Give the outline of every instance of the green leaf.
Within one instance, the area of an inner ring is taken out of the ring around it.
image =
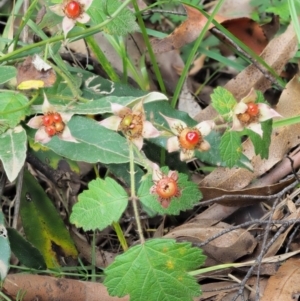
[[[88,72],[82,69],[77,68],[73,68],[72,71],[77,73],[81,73],[83,76],[83,82],[84,84],[82,88],[83,94],[82,96],[88,99],[96,99],[110,95],[111,96],[118,96],[120,97],[131,96],[135,98],[140,97],[147,94],[147,92],[134,88],[132,86],[115,82],[110,81],[94,74],[95,73]]]
[[[129,162],[129,153],[127,140],[118,133],[108,129],[100,125],[95,121],[89,118],[77,116],[75,116],[67,124],[72,134],[80,143],[74,143],[61,140],[56,136],[52,138],[50,142],[45,145],[47,147],[51,149],[58,154],[75,161],[82,161],[90,163],[94,163],[101,162],[107,164],[114,163],[116,164]],[[33,138],[36,131],[28,130],[29,135]]]
[[[203,264],[206,258],[200,249],[191,247],[191,243],[177,243],[171,239],[154,239],[148,241],[144,244],[135,246],[131,248],[123,254],[116,257],[114,262],[105,270],[106,277],[104,283],[107,287],[110,295],[114,296],[123,297],[129,293],[131,301],[139,301],[143,300],[152,301],[162,300],[167,301],[192,301],[194,297],[201,295],[201,289],[195,278],[187,274],[187,272]]]
[[[191,208],[202,199],[202,195],[196,183],[189,181],[187,175],[178,173],[178,187],[181,191],[181,196],[177,197],[173,197],[170,204],[168,208],[164,208],[162,207],[157,195],[153,194],[150,194],[150,189],[154,184],[152,179],[152,175],[147,175],[143,180],[138,190],[138,194],[139,198],[143,205],[155,212],[159,214],[178,215],[180,211],[184,211]],[[169,167],[162,167],[161,170],[163,174],[167,175],[169,171]]]
[[[38,249],[33,246],[20,235],[16,230],[12,228],[7,228],[10,245],[12,250],[12,251],[15,255],[20,261],[21,264],[24,265],[29,268],[36,269],[46,269],[47,267],[43,257],[39,251]]]
[[[2,211],[0,211],[0,278],[1,282],[6,276],[8,272],[9,268],[9,262],[11,254],[9,242],[6,229],[4,226],[4,217]]]
[[[15,127],[17,128],[7,130],[6,132],[0,135],[0,158],[2,162],[8,178],[11,182],[15,180],[18,175],[20,170],[24,164],[26,158],[27,144],[27,138],[25,130],[20,126]]]
[[[128,8],[124,8],[124,9],[102,29],[109,34],[121,36],[138,30],[139,28],[135,20],[135,15]],[[107,19],[118,9],[121,4],[121,2],[117,0],[104,0],[99,3],[99,1],[93,1],[87,13],[91,16],[92,21],[96,24],[101,23]]]
[[[230,168],[232,168],[238,161],[241,157],[242,153],[242,148],[240,136],[237,132],[233,131],[228,131],[226,132],[225,132],[221,139],[220,148],[220,153],[223,161],[225,161],[226,165]]]
[[[236,101],[233,95],[229,91],[224,88],[220,87],[217,87],[211,95],[212,103],[212,105],[217,112],[221,115],[224,115],[230,113],[233,109],[237,102]]]
[[[268,159],[269,153],[269,149],[271,141],[272,127],[273,120],[271,119],[270,119],[260,123],[263,131],[263,135],[262,137],[258,134],[257,133],[246,128],[244,131],[246,135],[248,135],[252,142],[255,150],[255,155],[260,155],[262,159]]]
[[[93,230],[97,229],[102,230],[106,227],[114,222],[117,222],[128,205],[128,196],[125,190],[114,180],[108,177],[104,180],[100,179],[99,178],[90,182],[88,186],[89,189],[85,191],[78,196],[78,202],[73,207],[70,218],[70,222],[76,225],[76,227],[81,227],[85,230]]]
[[[1,123],[4,123],[8,125],[8,127],[13,128],[17,125],[19,124],[19,122],[25,118],[25,116],[29,114],[29,108],[25,106],[28,104],[28,100],[23,94],[17,93],[8,92],[4,92],[0,94],[1,96],[0,117]]]
[[[60,256],[70,257],[77,258],[77,251],[66,227],[60,216],[57,212],[51,201],[47,196],[44,190],[33,176],[25,169],[21,198],[20,214],[25,234],[27,239],[31,243],[40,251],[44,258],[48,268],[58,267],[59,261]]]
[[[167,98],[164,94],[157,92],[152,92],[148,94],[138,98],[130,96],[121,97],[119,96],[108,96],[98,99],[96,99],[88,103],[81,104],[69,106],[67,109],[68,112],[76,114],[99,114],[110,113],[112,112],[111,108],[111,104],[114,103],[120,104],[124,106],[132,106],[138,102],[142,100],[146,103],[159,100],[167,100]]]
[[[110,164],[106,165],[109,171],[123,183],[128,187],[130,187],[130,180],[129,167],[128,163],[123,163],[125,164]],[[143,170],[139,165],[135,164],[134,168],[135,174],[135,179],[136,183],[139,183],[141,179],[144,175],[144,171]]]
[[[288,1],[282,1],[278,3],[277,2],[277,6],[273,5],[270,7],[266,8],[265,12],[272,13],[279,16],[280,18],[280,23],[283,24],[288,24],[290,21],[290,13]],[[296,3],[298,2],[296,1],[295,1]]]
[[[15,77],[16,77],[17,71],[15,67],[11,66],[0,66],[0,84],[2,84],[10,80]]]

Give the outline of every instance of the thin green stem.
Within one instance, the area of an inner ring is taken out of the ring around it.
[[[166,89],[157,63],[156,58],[153,51],[145,26],[141,13],[137,4],[136,0],[132,0],[132,3],[136,13],[138,21],[143,37],[145,43],[148,51],[149,53],[151,63],[157,80],[161,91],[165,94],[166,94]]]
[[[0,295],[2,299],[3,297],[3,300],[12,301],[9,297],[7,297],[4,293],[0,291]],[[2,300],[1,298],[0,300]]]
[[[68,38],[70,42],[76,41],[86,37],[97,33],[105,26],[109,23],[120,14],[120,12],[132,1],[130,0],[125,0],[114,13],[113,13],[105,20],[101,23],[97,25],[85,30],[84,32],[76,33],[70,33],[68,34]],[[0,57],[0,63],[3,62],[13,59],[19,56],[23,56],[27,55],[28,52],[36,48],[42,47],[49,43],[49,44],[64,40],[64,35],[60,35],[52,37],[51,37],[37,43],[35,43],[25,46],[7,54]]]
[[[141,244],[145,244],[145,240],[142,229],[141,222],[138,209],[136,192],[135,181],[134,159],[134,153],[133,144],[132,142],[128,140],[129,146],[129,150],[130,168],[130,172],[131,194],[131,199],[133,207],[135,219],[136,219],[137,229],[139,236]]]
[[[31,100],[25,105],[16,109],[8,111],[2,112],[0,112],[0,116],[9,114],[17,112],[25,109],[31,105],[38,97],[39,93],[35,93]]]
[[[54,69],[54,71],[57,73],[64,79],[70,89],[72,93],[74,98],[75,98],[81,102],[85,103],[90,102],[89,100],[84,98],[79,95],[79,91],[80,91],[73,83],[67,75],[59,68],[55,65],[50,62],[47,63]]]
[[[111,64],[108,60],[106,56],[101,49],[93,36],[88,36],[90,37],[86,37],[86,41],[88,45],[94,54],[98,62],[102,66],[104,70],[112,81],[116,82],[120,82],[119,76],[117,74],[113,68]]]
[[[113,222],[112,226],[113,226],[116,233],[119,241],[122,247],[123,251],[129,250],[128,249],[128,245],[126,239],[122,230],[119,223],[115,222]]]
[[[196,53],[209,27],[209,26],[214,18],[215,15],[220,8],[224,1],[225,0],[220,0],[215,7],[212,13],[208,19],[201,33],[197,39],[190,53],[180,78],[178,82],[171,102],[171,105],[174,109],[176,105],[181,91],[190,67],[194,59]],[[184,3],[188,5],[189,4],[182,1]]]
[[[285,126],[289,126],[295,124],[300,123],[300,116],[294,116],[292,117],[286,118],[274,121],[273,122],[273,128],[276,128]]]

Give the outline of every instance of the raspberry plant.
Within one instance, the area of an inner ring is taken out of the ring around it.
[[[238,100],[226,89],[218,86],[211,95],[212,105],[219,115],[215,120],[205,120],[198,124],[185,113],[177,110],[170,103],[165,93],[151,92],[121,84],[119,79],[97,45],[92,35],[101,30],[113,35],[124,35],[135,31],[138,27],[133,12],[126,7],[130,1],[120,3],[116,0],[102,2],[82,0],[57,3],[49,3],[40,28],[62,24],[62,33],[47,39],[39,32],[43,41],[10,51],[3,51],[0,61],[1,82],[5,87],[1,90],[0,125],[0,158],[8,180],[12,182],[16,180],[25,163],[27,153],[43,156],[47,153],[50,167],[56,166],[57,157],[67,159],[73,170],[78,170],[78,161],[106,166],[108,176],[91,180],[85,190],[78,195],[78,202],[74,204],[68,217],[71,224],[86,231],[100,231],[111,225],[117,225],[129,205],[133,208],[137,234],[135,246],[128,248],[124,234],[118,230],[117,234],[124,251],[104,272],[104,283],[112,297],[130,295],[130,300],[189,300],[201,294],[201,289],[191,272],[203,265],[205,258],[201,250],[186,242],[178,243],[174,240],[165,238],[145,239],[140,217],[141,210],[149,215],[177,215],[192,208],[201,201],[202,195],[197,185],[191,181],[184,165],[186,161],[197,159],[211,166],[240,167],[251,169],[251,162],[242,154],[242,142],[245,136],[251,139],[257,155],[267,159],[272,127],[272,118],[281,116],[267,104],[260,92],[252,89],[248,95]],[[25,171],[21,205],[21,213],[26,237],[42,255],[38,260],[40,266],[53,267],[60,263],[51,261],[51,246],[48,241],[54,241],[68,256],[77,257],[77,252],[70,237],[48,199],[44,207],[37,202],[38,195],[45,195],[36,179]],[[111,80],[104,79],[90,71],[64,63],[58,51],[60,44],[85,38]],[[12,83],[16,76],[20,76],[21,68],[14,65],[17,60],[24,62],[27,56],[32,56],[31,65],[41,73],[53,68],[56,77],[53,83],[30,77],[18,84],[18,91]],[[8,269],[9,248],[2,214],[0,214],[0,277],[4,280]],[[36,214],[34,230],[28,216],[44,211],[43,229],[39,219],[43,214]],[[30,18],[33,10],[32,6],[24,18]],[[166,154],[174,163],[164,159],[160,154]],[[142,78],[138,81],[143,88],[146,79]],[[36,239],[36,232],[43,237],[43,241]],[[24,264],[30,267],[31,263],[23,259]],[[115,42],[115,48],[122,47]],[[42,68],[35,61],[42,62]],[[45,207],[50,214],[45,214]]]

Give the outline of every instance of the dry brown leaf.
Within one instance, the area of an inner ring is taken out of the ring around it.
[[[266,186],[262,187],[256,187],[239,190],[228,190],[212,187],[199,187],[203,195],[202,201],[204,201],[219,197],[222,197],[222,199],[215,202],[227,206],[247,206],[264,201],[254,197],[257,196],[271,196],[278,193],[287,186],[294,182],[295,178],[293,177],[289,179],[276,184]],[[233,195],[238,197],[236,198],[232,197]],[[242,197],[246,195],[248,197]],[[228,195],[228,198],[225,196]]]
[[[62,278],[57,278],[48,276],[21,274],[10,274],[5,279],[2,289],[9,297],[15,298],[20,292],[24,294],[23,301],[30,301],[34,300],[45,301],[53,300],[68,301],[99,301],[101,298],[101,301],[129,301],[129,297],[118,298],[109,296],[106,288],[103,284],[85,281],[85,282],[77,280]]]
[[[151,41],[154,53],[158,53],[167,52],[176,49],[178,49],[187,44],[192,42],[197,39],[203,28],[207,22],[207,18],[203,15],[196,9],[190,6],[184,5],[184,7],[187,13],[187,19],[174,30],[170,35],[163,39],[159,39],[155,38]],[[219,22],[226,20],[224,17],[216,15],[215,20]],[[215,25],[211,24],[210,23],[209,28],[211,28]]]
[[[187,13],[187,19],[174,30],[170,35],[163,39],[154,38],[151,42],[155,53],[165,52],[180,48],[189,43],[193,42],[199,36],[207,22],[207,18],[198,10],[185,4],[184,7]],[[262,28],[254,21],[246,17],[228,20],[228,18],[220,15],[215,15],[215,20],[223,25],[228,30],[245,44],[258,54],[261,53],[268,43],[268,39],[266,37]],[[209,29],[213,28],[214,24],[209,24]],[[220,40],[224,40],[223,36]]]
[[[206,57],[207,56],[203,54],[199,56],[199,57],[194,60],[193,65],[189,72],[190,77],[191,76],[197,74],[202,68],[204,64]]]
[[[39,87],[52,87],[56,80],[56,74],[54,70],[47,63],[42,60],[39,56],[36,55],[32,57],[28,56],[24,62],[17,67],[17,85],[21,90],[20,86],[25,86],[21,89],[29,89],[34,88],[34,82],[41,82],[42,85]]]
[[[219,237],[202,247],[206,255],[217,263],[233,262],[244,255],[252,253],[257,243],[253,236],[250,233],[243,229],[238,229],[225,234]],[[203,242],[231,226],[225,223],[214,223],[215,221],[202,220],[197,222],[185,224],[174,229],[163,237],[174,238],[182,238],[189,241],[191,238],[193,242]]]
[[[248,18],[242,18],[227,20],[221,23],[223,27],[224,27],[235,36],[242,42],[258,54],[262,52],[268,43],[268,39],[267,39],[263,30],[256,22]],[[226,44],[232,45],[230,41],[230,44],[223,35],[221,36],[215,33],[214,33],[218,38]]]
[[[262,298],[261,297],[261,301],[272,301],[276,300],[285,301],[293,301],[298,300],[300,291],[299,287],[300,279],[300,259],[296,258],[289,258],[286,262],[282,264],[278,271],[275,275],[270,277]]]
[[[230,18],[245,17],[250,17],[252,12],[254,11],[254,9],[253,5],[251,5],[249,0],[238,0],[240,1],[232,0],[225,0],[222,5],[218,13],[222,15]],[[209,11],[212,12],[212,10]]]
[[[279,236],[269,249],[265,255],[264,257],[270,257],[275,255],[282,246],[282,245],[286,239],[289,233],[294,227],[294,225],[289,226],[284,233],[280,234]],[[285,220],[297,219],[299,218],[300,212],[300,208],[298,208],[298,210],[289,215],[287,219]]]
[[[295,124],[295,125],[278,128],[273,131],[271,138],[271,142],[269,150],[269,159],[261,159],[260,156],[255,156],[253,146],[249,138],[243,145],[244,153],[251,161],[253,168],[253,172],[240,168],[235,168],[231,169],[225,168],[217,168],[201,182],[201,186],[222,188],[229,190],[237,190],[245,187],[254,179],[264,174],[277,163],[282,160],[288,151],[293,147],[299,144],[300,140],[300,124]],[[300,100],[299,96],[300,90],[300,84],[296,76],[287,84],[285,90],[283,91],[276,109],[283,117],[292,117],[300,114]]]

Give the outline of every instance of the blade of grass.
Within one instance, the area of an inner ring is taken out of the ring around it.
[[[225,0],[220,0],[215,7],[211,15],[209,17],[208,15],[208,20],[201,33],[195,42],[195,43],[186,62],[185,66],[180,77],[178,82],[171,102],[171,106],[174,108],[176,106],[178,99],[180,93],[185,80],[188,75],[188,71],[192,63],[196,53],[209,27],[209,25],[212,21],[217,12],[218,12],[224,1]],[[181,2],[185,4],[200,10],[199,8],[193,5],[192,5],[185,1]]]
[[[88,45],[94,54],[97,60],[112,81],[116,82],[120,82],[120,80],[118,76],[113,68],[111,64],[108,60],[103,52],[95,40],[94,36],[89,36],[85,38]]]
[[[145,26],[141,13],[139,10],[136,0],[133,0],[132,3],[136,13],[138,21],[143,37],[147,49],[149,53],[151,63],[157,80],[161,91],[165,94],[166,94],[166,90],[160,71],[150,42]]]
[[[296,33],[298,38],[298,42],[300,43],[300,26],[297,12],[295,3],[296,4],[297,2],[300,7],[300,1],[298,0],[288,0],[288,4],[290,12],[292,22]]]

